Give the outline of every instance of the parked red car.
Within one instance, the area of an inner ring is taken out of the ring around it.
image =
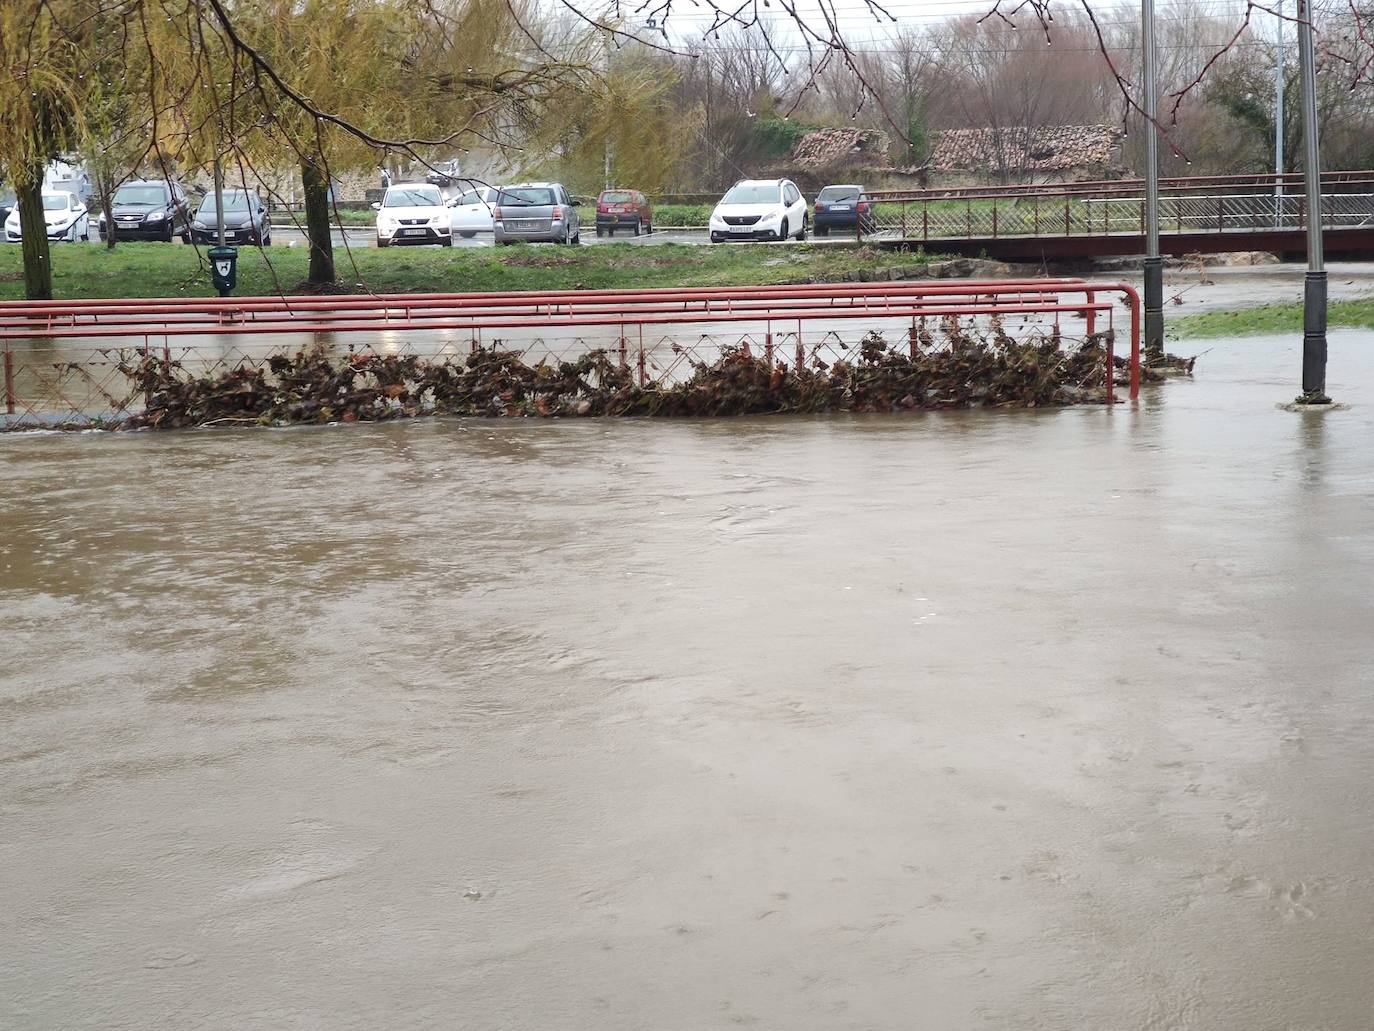
[[[604,190],[597,200],[596,236],[613,235],[616,229],[631,229],[635,237],[643,233],[652,233],[652,207],[646,196],[638,191],[623,189]]]

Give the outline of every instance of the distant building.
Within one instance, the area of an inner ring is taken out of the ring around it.
[[[882,130],[858,128],[825,128],[807,134],[797,142],[788,161],[772,170],[778,174],[790,176],[811,189],[832,182],[855,182],[874,188],[923,186],[948,188],[1006,183],[1056,182],[1119,178],[1130,174],[1121,164],[1122,130],[1108,125],[1073,125],[1065,126],[954,129],[932,132],[930,153],[926,163],[911,167],[894,166],[888,158],[894,141]]]
[[[931,186],[983,185],[992,182],[1052,182],[1123,177],[1121,154],[1122,130],[1111,125],[1068,125],[1060,126],[952,129],[933,133],[931,153],[924,167],[910,171],[923,173]]]

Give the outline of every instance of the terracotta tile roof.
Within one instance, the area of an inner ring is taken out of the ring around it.
[[[886,164],[890,140],[886,133],[876,129],[854,128],[826,128],[809,133],[796,142],[792,154],[792,162],[795,167],[803,169],[820,169],[859,160],[872,164]]]
[[[1122,137],[1121,129],[1107,125],[1068,125],[1064,126],[954,129],[933,133],[933,146],[928,165],[934,171],[976,171],[999,167],[1003,159],[1008,167],[1035,172],[1052,172],[1087,166],[1109,165],[1113,161],[1115,149]]]

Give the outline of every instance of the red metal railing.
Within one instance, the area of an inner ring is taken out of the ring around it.
[[[1114,368],[1115,312],[1123,301],[1130,313],[1130,397],[1139,396],[1140,305],[1135,289],[1124,283],[1093,283],[1072,279],[1022,279],[997,281],[904,281],[860,284],[642,290],[357,296],[293,298],[273,297],[0,303],[0,340],[5,342],[4,378],[6,411],[12,415],[20,405],[16,388],[15,341],[51,347],[68,340],[141,340],[141,351],[159,345],[170,359],[170,339],[254,336],[418,332],[468,335],[471,348],[494,342],[492,333],[542,334],[612,332],[611,349],[618,349],[625,363],[633,346],[642,385],[649,383],[649,367],[667,376],[685,353],[678,340],[704,339],[715,326],[734,332],[755,326],[767,360],[789,340],[799,363],[805,360],[808,342],[838,332],[823,325],[877,327],[906,324],[914,347],[918,328],[928,320],[1004,320],[1012,316],[1049,323],[1057,330],[1065,319],[1081,319],[1090,337],[1105,323],[1108,370]],[[62,367],[83,377],[118,409],[118,399],[74,355],[65,353]],[[661,365],[654,363],[656,348],[677,356]],[[1105,377],[1108,399],[1114,399],[1114,374]],[[656,343],[645,332],[668,333]],[[575,345],[587,350],[594,346],[579,337]]]

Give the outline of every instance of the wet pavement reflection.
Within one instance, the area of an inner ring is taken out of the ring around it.
[[[284,430],[0,436],[0,871],[0,1027],[141,1028],[790,1029],[1361,1029],[1370,1026],[1374,853],[1373,450],[1374,359],[1359,332],[1332,333],[1331,393],[1355,407],[1319,417],[1277,410],[1296,391],[1300,339],[1209,342],[1196,381],[1171,383],[1134,408],[700,421],[460,421]]]

